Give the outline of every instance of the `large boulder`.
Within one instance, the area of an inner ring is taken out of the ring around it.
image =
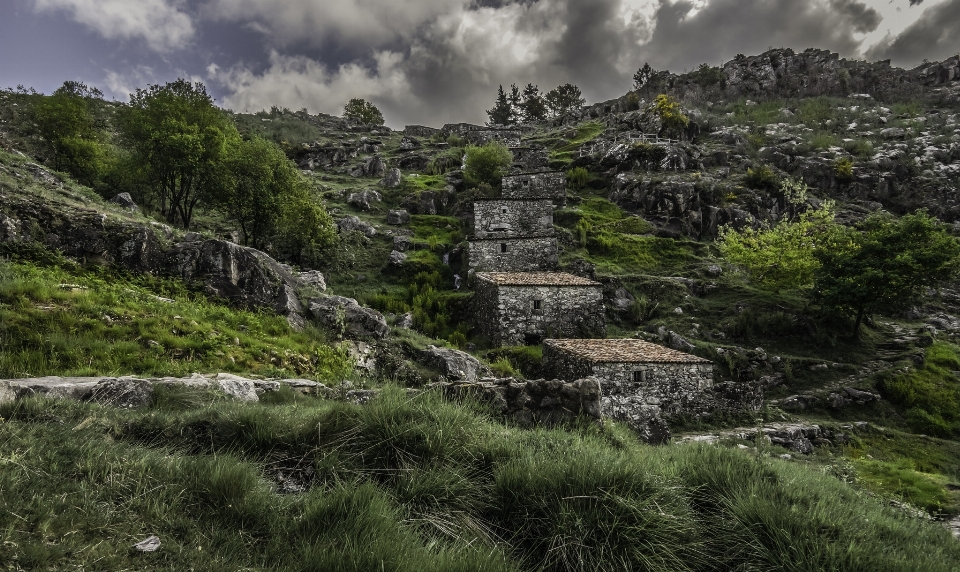
[[[350,194],[347,203],[356,208],[365,211],[369,211],[371,207],[371,203],[378,203],[382,201],[380,193],[374,190],[365,190]]]
[[[16,392],[9,382],[4,380],[0,380],[0,404],[7,402],[11,402],[16,400],[17,396]]]
[[[407,224],[411,221],[411,217],[408,211],[400,209],[402,210],[389,210],[386,219],[387,224],[396,225],[403,225]]]
[[[299,280],[303,285],[315,288],[321,291],[326,291],[327,287],[323,274],[316,270],[309,270],[311,271],[300,272],[298,275]]]
[[[226,299],[239,306],[249,308],[270,308],[280,315],[293,316],[301,314],[303,309],[297,297],[297,288],[302,284],[286,268],[267,255],[257,250],[225,241],[212,239],[200,242],[186,242],[175,245],[168,254],[168,270],[187,281],[197,281],[203,284],[209,294]]]
[[[96,384],[89,395],[88,400],[104,405],[108,405],[121,408],[141,408],[150,405],[154,392],[153,386],[148,380],[133,378],[106,378]]]
[[[109,201],[118,205],[131,211],[135,211],[139,208],[132,198],[128,192],[123,192],[116,195]]]
[[[397,168],[392,168],[387,171],[385,176],[378,184],[387,188],[395,188],[400,186],[402,181],[402,176],[401,171]]]
[[[372,237],[377,235],[377,230],[371,225],[355,216],[349,216],[338,220],[337,225],[340,233],[355,231],[361,232],[365,236]]]
[[[320,325],[331,331],[349,338],[385,338],[389,333],[389,327],[383,315],[376,311],[362,306],[354,299],[345,297],[330,295],[326,295],[319,297],[311,298],[307,304],[310,315]]]
[[[484,368],[478,360],[468,353],[454,349],[446,348],[441,348],[431,345],[421,351],[421,358],[424,363],[436,368],[450,381],[477,381],[478,373]]]

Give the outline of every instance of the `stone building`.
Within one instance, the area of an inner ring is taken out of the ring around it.
[[[549,170],[549,151],[543,147],[512,147],[510,150],[513,155],[513,163],[511,167],[511,174],[520,174],[545,171]]]
[[[465,263],[469,272],[531,272],[553,270],[559,266],[559,252],[556,238],[552,236],[520,237],[480,239],[473,238],[469,240]]]
[[[464,138],[469,142],[475,145],[483,145],[491,141],[497,141],[508,147],[520,146],[522,135],[521,131],[505,129],[485,129],[469,131],[464,134]]]
[[[554,236],[553,219],[553,204],[548,200],[487,199],[474,201],[473,208],[472,236],[478,239],[531,237],[530,238]]]
[[[600,381],[602,394],[601,408],[605,416],[628,420],[646,415],[646,410],[655,407],[665,416],[688,415],[697,416],[716,409],[712,364],[709,360],[638,339],[547,339],[543,345],[543,362],[550,373],[560,379],[573,380],[595,375]]]
[[[537,344],[548,337],[601,337],[605,335],[605,321],[601,284],[581,277],[564,273],[532,272],[508,272],[504,273],[479,273],[476,277],[474,302],[478,327],[494,347],[508,345]]]
[[[504,176],[502,180],[502,198],[521,199],[545,198],[552,200],[556,206],[564,206],[566,199],[566,185],[565,174],[561,172],[535,172]]]

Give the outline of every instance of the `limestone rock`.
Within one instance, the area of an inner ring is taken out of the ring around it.
[[[11,386],[9,382],[4,380],[0,380],[0,404],[16,400],[17,396],[16,391]]]
[[[103,405],[109,405],[121,408],[139,408],[148,406],[152,402],[154,390],[152,385],[148,380],[133,378],[108,378],[100,381],[92,390],[89,396],[89,400]]]
[[[405,252],[411,249],[413,244],[410,236],[404,235],[399,235],[394,238],[393,249],[400,252]]]
[[[390,253],[388,260],[388,264],[389,266],[398,268],[403,266],[408,256],[403,252],[395,250]]]
[[[387,224],[396,225],[404,225],[409,223],[411,219],[409,212],[401,209],[401,210],[389,210],[386,219]]]
[[[886,128],[880,131],[881,138],[889,139],[903,139],[906,134],[905,130],[901,128]]]
[[[385,338],[389,333],[389,328],[382,314],[374,310],[360,306],[355,299],[337,296],[326,295],[321,297],[311,298],[308,303],[309,313],[318,324],[336,333],[349,338]]]
[[[424,363],[437,368],[450,381],[477,381],[478,373],[482,368],[481,363],[471,355],[465,352],[448,348],[441,348],[431,345],[421,351],[421,357]]]
[[[116,195],[110,199],[110,202],[114,203],[118,205],[131,211],[135,211],[139,208],[133,200],[131,196],[128,192],[123,192]]]
[[[348,216],[337,221],[338,228],[341,233],[353,231],[357,231],[368,237],[372,237],[377,235],[377,230],[371,225],[361,220],[355,216]]]
[[[401,139],[400,144],[400,148],[403,150],[412,150],[422,147],[420,141],[412,137],[406,136]]]
[[[240,401],[253,402],[259,401],[255,381],[231,374],[221,373],[217,375],[215,380],[220,390],[230,397]]]
[[[299,272],[298,277],[303,285],[313,287],[321,291],[326,291],[327,287],[323,274],[316,270],[309,270],[311,271]]]
[[[150,553],[155,552],[161,548],[161,541],[159,537],[155,535],[152,535],[132,546],[137,551],[145,553]]]
[[[347,201],[351,206],[364,211],[369,211],[371,207],[371,203],[378,203],[382,201],[382,197],[379,192],[372,190],[364,190],[362,191],[350,194]]]
[[[391,168],[386,173],[383,179],[379,181],[378,185],[388,188],[396,188],[400,186],[402,182],[402,174],[399,168]]]

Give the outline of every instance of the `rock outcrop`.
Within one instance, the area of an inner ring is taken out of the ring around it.
[[[317,323],[336,334],[353,339],[364,339],[369,338],[382,339],[389,334],[390,329],[383,315],[376,311],[362,306],[354,299],[345,297],[329,295],[309,299],[307,306],[310,314]]]
[[[447,380],[452,381],[473,382],[478,380],[478,374],[483,375],[486,369],[478,360],[468,353],[459,350],[448,348],[441,348],[431,345],[420,352],[421,361],[427,365],[438,369]]]

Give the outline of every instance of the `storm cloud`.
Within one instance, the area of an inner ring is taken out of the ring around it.
[[[50,11],[61,10],[67,12],[78,22],[96,31],[106,38],[141,39],[153,50],[163,52],[186,47],[195,34],[193,19],[179,7],[177,2],[169,0],[35,0],[35,6],[38,11]]]
[[[914,66],[924,59],[939,61],[957,54],[960,49],[960,0],[947,0],[940,4],[929,6],[917,21],[895,37],[886,39],[866,52],[866,57],[871,60],[890,59],[893,65],[904,66]],[[911,5],[921,3],[911,1]]]

